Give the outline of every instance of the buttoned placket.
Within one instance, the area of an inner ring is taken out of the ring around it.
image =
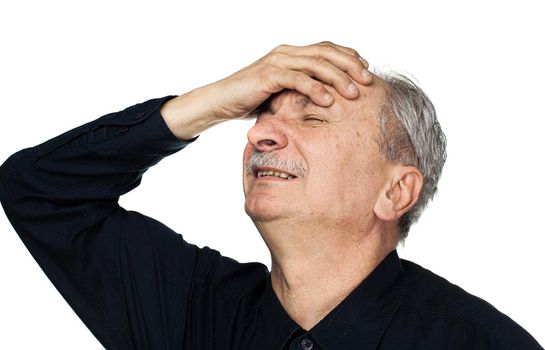
[[[320,349],[316,343],[311,337],[310,334],[306,333],[291,341],[290,345],[289,350],[320,350]]]

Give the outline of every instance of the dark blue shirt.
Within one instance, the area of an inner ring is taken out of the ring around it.
[[[148,101],[102,117],[36,146],[16,152],[0,168],[0,200],[13,227],[45,273],[82,320],[107,349],[225,349],[302,350],[423,349],[542,349],[526,331],[489,304],[414,263],[400,259],[394,249],[354,291],[312,329],[304,330],[291,319],[281,305],[272,288],[267,267],[259,263],[239,263],[208,247],[200,248],[184,241],[183,237],[161,223],[138,212],[125,210],[117,204],[119,197],[137,187],[147,169],[193,142],[177,140],[165,123],[158,109],[169,97]]]

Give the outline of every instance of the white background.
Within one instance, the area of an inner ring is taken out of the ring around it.
[[[0,67],[0,162],[19,149],[31,146],[102,115],[151,98],[180,93],[222,78],[259,58],[280,43],[302,45],[328,40],[356,48],[375,67],[397,69],[414,75],[436,106],[442,126],[448,138],[448,157],[437,198],[411,232],[405,246],[399,249],[400,256],[417,262],[488,301],[526,328],[541,344],[545,344],[544,219],[545,186],[543,176],[545,116],[543,110],[545,55],[543,51],[545,27],[538,1],[495,2],[369,1],[269,1],[265,2],[155,1],[33,1],[2,2],[0,9],[1,62]],[[207,245],[241,261],[261,261],[269,265],[268,252],[244,211],[241,184],[241,157],[249,122],[226,123],[209,131],[187,149],[168,158],[147,172],[140,187],[120,199],[121,205],[159,219],[199,246]],[[102,347],[62,299],[27,252],[3,214],[0,219],[0,349],[98,349]]]

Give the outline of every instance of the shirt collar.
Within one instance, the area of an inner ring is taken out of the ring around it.
[[[373,271],[369,276],[323,319],[307,333],[319,344],[321,349],[327,350],[340,349],[373,349],[377,346],[389,323],[400,306],[407,284],[403,274],[403,269],[396,250],[393,250]],[[265,344],[261,343],[260,348],[269,350],[281,350],[285,344],[300,328],[289,316],[280,303],[272,287],[269,275],[264,293],[259,307],[257,339],[266,340]]]
[[[281,304],[272,287],[271,278],[269,273],[262,299],[258,308],[256,326],[257,335],[254,339],[255,343],[251,348],[269,350],[281,350],[289,339],[300,329],[299,325],[291,319]]]

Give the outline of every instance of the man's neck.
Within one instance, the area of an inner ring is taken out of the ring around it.
[[[304,329],[309,330],[313,327],[331,311],[357,287],[396,246],[397,242],[393,234],[385,234],[385,228],[371,227],[365,232],[351,233],[344,228],[344,232],[317,231],[315,227],[309,232],[294,234],[294,226],[290,225],[285,228],[291,229],[291,233],[276,226],[274,231],[276,235],[268,234],[263,232],[264,226],[260,229],[271,251],[272,260],[271,279],[274,291],[282,305],[291,318]],[[301,229],[309,230],[307,225]]]

